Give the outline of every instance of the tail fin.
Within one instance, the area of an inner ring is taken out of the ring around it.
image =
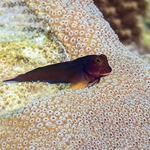
[[[17,76],[17,77],[6,80],[2,81],[5,82],[20,82],[19,76]]]

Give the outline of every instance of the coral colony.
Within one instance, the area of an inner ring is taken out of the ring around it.
[[[0,149],[20,149],[24,150],[31,149],[90,149],[104,150],[107,149],[111,150],[116,149],[148,149],[149,143],[148,124],[149,114],[149,102],[150,68],[144,61],[127,50],[119,41],[117,36],[111,28],[108,22],[105,21],[102,14],[94,4],[92,0],[56,0],[48,0],[44,1],[38,0],[25,0],[25,2],[28,7],[36,16],[42,20],[44,25],[48,25],[65,47],[71,59],[77,58],[81,56],[92,54],[104,54],[108,57],[108,61],[112,69],[112,73],[103,79],[100,84],[91,88],[87,88],[80,90],[64,90],[45,98],[45,97],[38,99],[21,109],[5,116],[1,116],[0,123]]]

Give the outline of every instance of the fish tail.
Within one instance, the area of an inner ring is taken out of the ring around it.
[[[4,80],[3,82],[7,82],[16,81],[14,77],[13,79]]]
[[[21,78],[19,77],[22,75],[17,76],[17,77],[6,80],[2,81],[5,82],[14,82],[12,81],[18,82],[22,82]]]

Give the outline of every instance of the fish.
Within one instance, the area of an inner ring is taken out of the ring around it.
[[[47,82],[52,84],[61,83],[69,83],[71,84],[71,88],[81,88],[90,87],[94,85],[99,83],[101,78],[108,75],[112,70],[112,69],[108,63],[107,56],[103,54],[99,54],[101,55],[87,55],[76,59],[71,61],[61,62],[62,63],[53,64],[37,68],[28,72],[19,75],[14,78],[9,79],[7,80],[2,81],[4,82],[8,82],[12,81],[19,82],[36,82],[38,81],[43,82]]]

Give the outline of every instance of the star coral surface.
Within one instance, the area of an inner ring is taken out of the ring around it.
[[[108,56],[109,63],[113,69],[112,73],[103,79],[101,81],[98,85],[90,88],[86,88],[82,90],[64,90],[43,99],[37,100],[23,108],[5,115],[1,115],[0,126],[0,137],[1,149],[84,149],[149,149],[149,114],[150,72],[150,66],[141,59],[130,52],[120,43],[117,36],[104,19],[102,15],[91,0],[85,0],[55,1],[49,0],[45,1],[35,0],[25,0],[27,6],[46,24],[51,27],[51,29],[66,48],[68,53],[72,59],[83,55],[94,54],[104,54]]]

